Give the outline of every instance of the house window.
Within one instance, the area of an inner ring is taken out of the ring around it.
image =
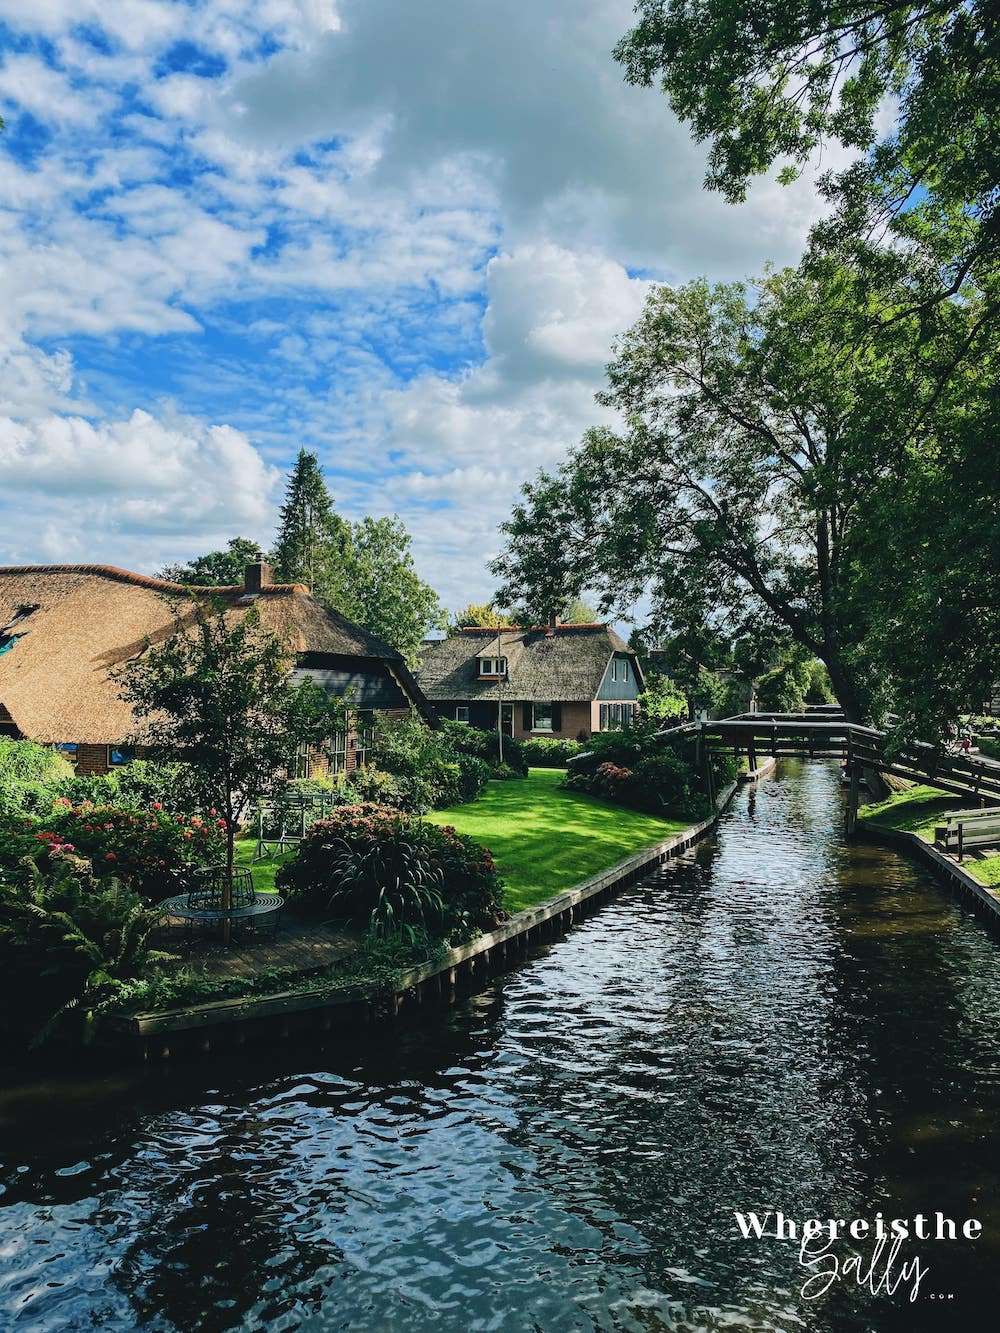
[[[327,753],[330,775],[340,774],[346,772],[347,740],[347,731],[335,731],[331,737]]]
[[[297,779],[304,779],[310,777],[309,768],[309,748],[308,744],[304,742],[300,742],[297,747],[294,763],[294,777]]]
[[[622,679],[627,682],[629,679],[629,664],[627,660],[622,660]]]
[[[359,768],[367,764],[371,761],[374,742],[374,712],[370,710],[363,710],[358,713],[357,720],[357,732],[356,763]]]
[[[507,659],[504,657],[483,657],[479,659],[479,674],[482,677],[493,676],[501,677],[507,675]]]
[[[455,711],[455,720],[460,723],[469,724],[469,707],[466,705],[457,705]]]
[[[75,761],[78,754],[78,747],[76,743],[57,743],[54,748],[58,752],[62,754],[70,761]]]
[[[617,681],[618,677],[618,660],[613,657],[611,665],[611,677],[613,681]]]
[[[534,703],[532,707],[532,731],[552,731],[553,727],[552,720],[552,705],[550,701],[545,703]]]
[[[133,762],[135,755],[132,748],[121,746],[108,746],[108,767],[114,767],[123,766]]]

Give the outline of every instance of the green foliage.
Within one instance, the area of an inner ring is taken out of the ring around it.
[[[599,623],[599,612],[587,602],[578,597],[572,597],[560,612],[559,619],[561,623],[570,625]]]
[[[101,1017],[116,1004],[124,983],[137,976],[151,958],[150,939],[159,917],[143,907],[138,897],[115,879],[96,881],[87,862],[65,854],[53,857],[46,869],[34,868],[26,883],[15,885],[0,881],[0,1029],[12,1047],[36,1046],[60,1031],[90,1041]]]
[[[454,620],[448,626],[449,634],[460,633],[463,627],[508,628],[512,625],[508,612],[499,610],[493,601],[482,604],[469,604],[455,614]]]
[[[260,550],[258,543],[243,537],[236,537],[228,541],[226,550],[212,552],[196,558],[186,565],[177,564],[164,567],[158,575],[162,579],[191,586],[209,587],[242,586],[244,581],[246,566],[256,561]]]
[[[584,749],[584,744],[574,740],[543,737],[531,737],[521,743],[521,752],[526,765],[534,767],[559,768],[564,766]]]
[[[732,643],[765,622],[827,666],[837,698],[851,720],[878,720],[888,707],[934,732],[933,718],[964,689],[966,698],[980,698],[1000,642],[1000,568],[978,557],[1000,541],[1000,520],[993,500],[1000,477],[1000,458],[989,443],[997,388],[996,341],[990,329],[996,294],[966,284],[960,297],[928,306],[934,243],[928,238],[920,261],[899,265],[892,255],[878,277],[828,258],[800,272],[771,273],[751,289],[740,283],[713,287],[703,281],[651,292],[643,318],[620,339],[602,400],[629,423],[624,433],[593,429],[555,474],[541,473],[505,525],[508,550],[495,564],[502,600],[523,597],[538,608],[583,586],[599,586],[603,605],[625,610],[643,596],[651,597],[654,622],[664,626],[717,625]],[[607,491],[607,475],[629,476],[629,487]],[[693,692],[671,663],[668,669],[697,708]]]
[[[452,830],[417,822],[386,806],[365,804],[340,808],[328,818],[313,825],[292,859],[277,874],[276,885],[309,910],[336,914],[360,925],[379,940],[402,936],[412,940],[416,931],[434,932],[441,938],[453,938],[490,927],[501,918],[500,885],[490,854],[471,840],[461,838]]]
[[[48,794],[56,782],[71,780],[74,776],[72,766],[54,749],[26,740],[16,740],[0,737],[0,817],[33,810],[41,800],[42,805],[51,804],[52,796]]]
[[[273,554],[277,576],[281,582],[306,584],[317,597],[342,610],[348,584],[346,566],[351,537],[349,527],[336,513],[316,455],[301,449],[287,482],[285,502],[282,506]]]
[[[225,821],[227,864],[231,868],[237,827],[248,811],[282,785],[300,744],[316,744],[344,725],[343,703],[332,703],[308,680],[293,688],[288,682],[289,649],[275,636],[262,631],[255,608],[231,621],[222,609],[211,611],[194,601],[185,624],[177,607],[175,632],[165,643],[150,648],[118,673],[122,697],[131,705],[139,728],[138,740],[158,759],[170,760],[183,753],[199,801]]]
[[[397,516],[376,519],[367,517],[351,526],[350,541],[345,561],[346,588],[337,608],[361,626],[382,638],[400,653],[413,668],[417,666],[420,643],[430,629],[446,629],[447,616],[435,592],[416,572],[411,553],[411,538]]]
[[[834,218],[817,233],[821,243],[842,243],[877,271],[879,241],[889,230],[898,254],[913,237],[932,230],[939,239],[936,284],[940,297],[957,290],[966,274],[995,268],[997,252],[996,108],[1000,103],[997,7],[990,0],[896,1],[875,7],[853,0],[822,0],[806,6],[761,0],[748,23],[745,6],[704,0],[638,0],[639,22],[615,49],[629,82],[647,86],[659,82],[677,116],[690,124],[697,140],[709,142],[707,184],[734,200],[744,199],[749,179],[791,158],[778,179],[788,182],[829,139],[862,154],[838,176],[826,176],[821,187],[838,205]],[[878,118],[887,95],[895,101],[895,123],[879,138]]]
[[[156,805],[147,811],[126,807],[82,805],[74,808],[65,798],[57,798],[47,813],[36,818],[8,818],[0,821],[0,873],[23,881],[26,874],[19,871],[26,858],[47,867],[54,859],[71,853],[90,860],[94,877],[115,877],[152,903],[178,890],[185,880],[187,867],[220,859],[225,844],[220,819],[169,814]]]
[[[190,766],[176,761],[157,762],[138,759],[109,773],[101,775],[80,775],[54,782],[50,790],[55,796],[65,798],[74,806],[89,802],[94,805],[112,805],[123,808],[148,809],[155,806],[175,813],[196,814],[204,811]]]
[[[668,810],[679,817],[698,819],[705,817],[711,810],[703,772],[695,767],[691,748],[684,749],[681,743],[664,740],[652,720],[640,720],[635,726],[622,731],[595,733],[584,752],[573,761],[564,784],[567,790],[587,793],[617,800],[636,809],[657,812]]]
[[[776,712],[799,712],[805,708],[806,694],[812,683],[812,675],[809,664],[799,658],[793,658],[764,675],[758,682],[757,693],[763,711]]]
[[[659,722],[686,717],[688,709],[688,698],[672,678],[650,668],[645,674],[645,687],[638,697],[638,705],[641,712],[646,716]]]
[[[823,663],[814,660],[807,663],[808,681],[805,693],[805,703],[810,704],[830,704],[836,702],[828,670]]]
[[[434,808],[443,808],[478,798],[493,774],[490,766],[482,756],[460,749],[456,741],[465,741],[451,729],[432,730],[419,718],[392,719],[377,715],[375,723],[374,766],[354,774],[350,784],[362,800],[388,804],[412,813],[423,813]]]
[[[517,776],[525,776],[528,767],[523,743],[505,735],[502,741],[502,762],[500,756],[501,742],[498,733],[494,730],[487,731],[450,720],[442,720],[442,732],[456,753],[474,756],[488,765],[495,776],[502,777],[501,766],[510,769]]]

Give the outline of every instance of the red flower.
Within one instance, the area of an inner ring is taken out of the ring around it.
[[[115,860],[118,858],[114,852],[107,852],[105,858],[105,859],[110,860]]]

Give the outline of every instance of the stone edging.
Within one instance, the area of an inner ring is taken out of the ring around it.
[[[949,888],[957,889],[961,895],[970,901],[972,906],[1000,930],[1000,893],[979,882],[959,865],[917,835],[903,830],[886,828],[859,818],[857,827],[876,840],[881,839],[899,847],[925,862],[936,876],[944,880]]]

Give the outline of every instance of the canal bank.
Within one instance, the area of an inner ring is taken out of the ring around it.
[[[238,998],[111,1018],[104,1028],[104,1047],[122,1054],[161,1059],[216,1051],[220,1042],[240,1046],[270,1040],[286,1040],[294,1034],[315,1029],[325,1034],[395,1018],[405,1009],[416,1011],[455,999],[458,993],[473,990],[497,971],[512,966],[531,948],[565,933],[574,922],[669,859],[684,852],[711,830],[734,796],[738,785],[732,782],[717,795],[715,814],[631,855],[561,894],[515,914],[498,928],[461,946],[443,951],[431,961],[402,971],[389,986],[374,987],[369,984],[323,986],[308,984],[260,997]],[[770,771],[763,766],[750,776],[754,782]]]
[[[836,766],[785,761],[764,785],[740,788],[715,831],[576,923],[555,948],[546,943],[429,1022],[360,1030],[349,1046],[321,1039],[0,1091],[0,1326],[37,1333],[101,1326],[165,1333],[266,1329],[471,1333],[759,1329],[780,1333],[916,1333],[992,1327],[1000,1293],[1000,1186],[992,1140],[1000,1117],[996,1012],[1000,965],[997,943],[922,870],[889,848],[845,839]],[[980,1241],[906,1246],[928,1269],[914,1304],[907,1288],[875,1296],[845,1273],[818,1300],[805,1300],[797,1245],[742,1237],[734,1213],[780,1211],[788,1218],[911,1218],[919,1212],[982,1222]]]

